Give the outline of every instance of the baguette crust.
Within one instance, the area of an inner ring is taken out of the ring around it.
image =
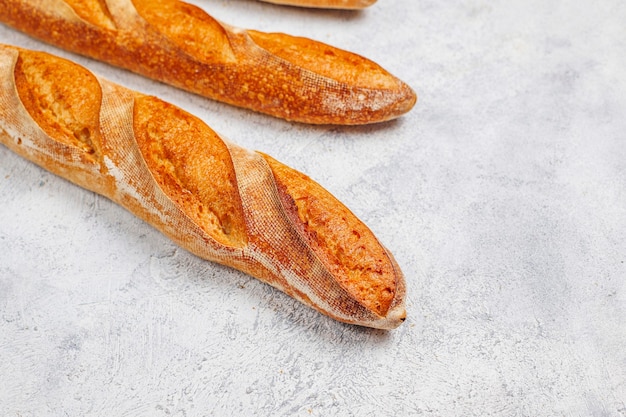
[[[303,7],[316,8],[339,9],[361,9],[370,6],[376,2],[376,0],[260,0],[265,2],[283,5],[287,5]]]
[[[161,231],[184,248],[203,258],[237,268],[270,284],[323,313],[343,322],[384,329],[395,328],[405,319],[405,286],[403,276],[392,256],[361,221],[323,188],[306,176],[263,154],[249,151],[223,139],[197,118],[161,100],[132,91],[99,78],[77,64],[47,54],[0,45],[0,142],[31,161],[81,186],[110,198]]]
[[[242,30],[219,22],[197,7],[175,0],[0,0],[0,21],[53,45],[115,65],[206,97],[285,119],[304,123],[357,125],[391,120],[409,111],[418,99],[411,88],[373,62],[362,57],[316,41],[281,34]]]

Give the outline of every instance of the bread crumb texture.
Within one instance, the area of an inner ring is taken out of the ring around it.
[[[205,123],[171,104],[150,96],[138,95],[135,101],[134,114],[134,128],[137,144],[153,176],[166,195],[180,206],[203,230],[220,243],[232,247],[242,247],[248,244],[244,216],[231,157],[226,145]]]
[[[280,192],[289,196],[286,211],[296,226],[300,226],[301,231],[311,248],[327,265],[342,287],[350,293],[359,303],[380,316],[385,316],[394,298],[396,287],[396,272],[385,250],[372,233],[363,223],[329,192],[305,175],[275,160],[267,155],[263,155],[274,175]]]

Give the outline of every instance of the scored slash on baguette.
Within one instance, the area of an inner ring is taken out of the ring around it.
[[[223,139],[198,118],[157,98],[132,91],[95,76],[86,69],[70,61],[44,53],[0,45],[0,142],[18,154],[52,172],[114,201],[155,227],[181,246],[202,258],[234,267],[270,284],[322,313],[343,322],[383,329],[396,328],[405,318],[405,284],[403,275],[392,256],[361,221],[325,189],[305,175],[261,153],[249,151]]]
[[[112,64],[206,97],[281,118],[302,123],[355,125],[381,122],[396,118],[409,111],[418,99],[410,87],[375,63],[358,55],[310,39],[282,34],[239,29],[219,22],[198,7],[175,0],[0,0],[0,21],[39,39],[62,48]]]
[[[361,9],[370,6],[378,0],[260,0],[265,2],[283,5],[287,5],[304,7],[315,8],[342,9]]]

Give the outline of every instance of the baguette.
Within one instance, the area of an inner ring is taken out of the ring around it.
[[[247,150],[221,138],[199,119],[164,101],[132,91],[97,77],[78,64],[49,54],[0,45],[0,142],[23,157],[76,184],[111,199],[155,227],[182,247],[202,258],[234,267],[267,283],[325,314],[343,322],[383,329],[395,328],[405,319],[405,282],[401,271],[391,255],[364,224],[331,194],[308,177],[264,154]]]
[[[344,9],[361,9],[369,6],[375,3],[378,0],[261,0],[269,3],[315,8]]]
[[[67,50],[106,62],[209,98],[288,120],[305,123],[355,125],[381,122],[396,118],[410,110],[418,99],[411,88],[375,63],[355,54],[309,39],[281,34],[239,29],[219,22],[197,7],[175,0],[0,0],[0,21],[29,35]]]

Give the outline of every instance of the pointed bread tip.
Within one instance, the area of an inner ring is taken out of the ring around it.
[[[402,116],[409,112],[417,103],[418,97],[414,90],[402,81],[402,86],[400,90],[397,94],[397,99],[391,104],[390,104],[385,116],[384,116],[379,120],[372,120],[369,124],[393,120]]]

